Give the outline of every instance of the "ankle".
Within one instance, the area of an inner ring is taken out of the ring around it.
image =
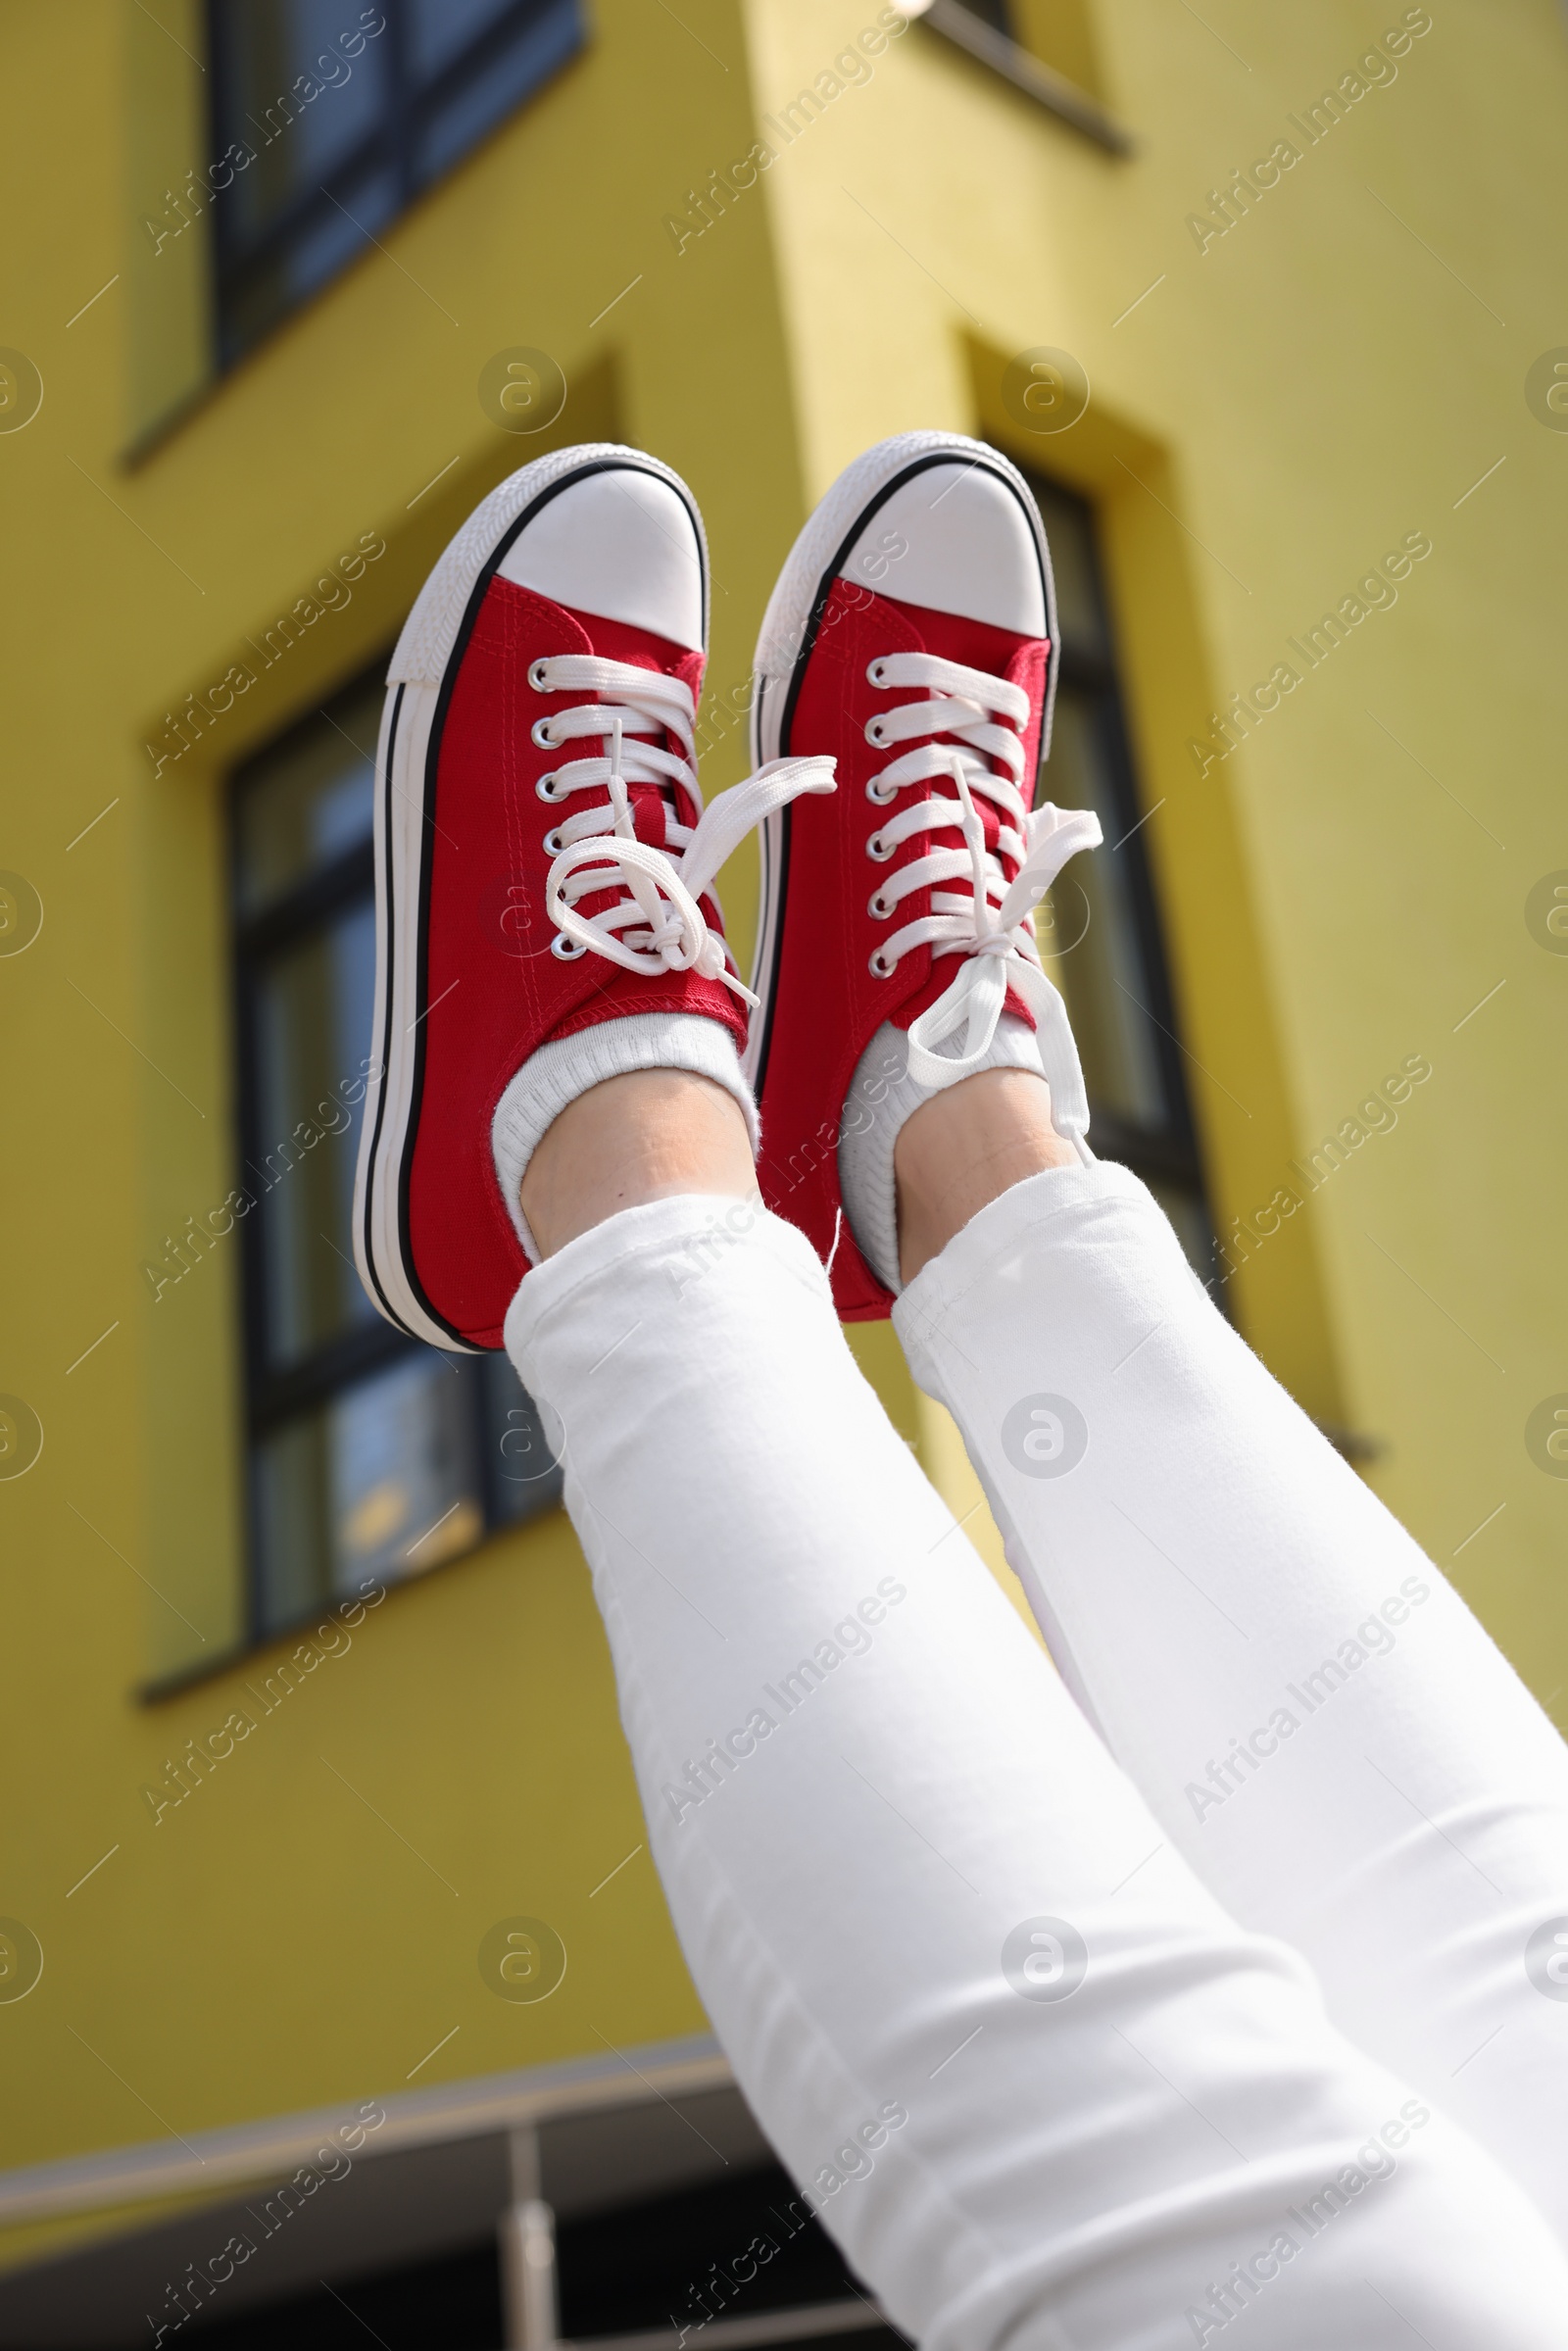
[[[894,1151],[901,1278],[906,1285],[982,1207],[1017,1183],[1050,1168],[1078,1163],[1076,1149],[1052,1126],[1050,1090],[1043,1078],[1029,1071],[1007,1068],[981,1071],[933,1097],[905,1120]]]
[[[726,1090],[708,1078],[675,1068],[622,1073],[594,1086],[573,1100],[555,1119],[530,1156],[520,1187],[521,1210],[543,1257],[553,1256],[570,1241],[623,1209],[685,1193],[754,1196],[757,1186],[750,1142],[740,1106]]]

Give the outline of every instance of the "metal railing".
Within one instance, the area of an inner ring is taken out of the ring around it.
[[[512,2201],[498,2224],[506,2351],[680,2351],[686,2335],[699,2330],[674,2327],[572,2341],[561,2336],[554,2210],[543,2196],[539,2133],[536,2126],[524,2125],[510,2131],[508,2141]],[[892,2325],[875,2302],[858,2294],[842,2300],[767,2310],[748,2317],[711,2319],[700,2327],[703,2351],[760,2351],[760,2347],[888,2327]]]

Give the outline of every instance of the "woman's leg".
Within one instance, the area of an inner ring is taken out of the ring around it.
[[[1052,1649],[1069,1684],[1158,1819],[1161,1834],[1246,1927],[1292,1941],[1316,1968],[1335,2023],[1468,2127],[1568,2233],[1568,1749],[1454,1592],[1223,1320],[1193,1279],[1165,1217],[1134,1177],[1112,1165],[1050,1166],[983,1205],[969,1175],[977,1134],[995,1125],[1027,1158],[1029,1107],[998,1108],[999,1078],[982,1076],[922,1109],[900,1137],[901,1168],[923,1186],[906,1220],[907,1287],[894,1316],[917,1379],[954,1411]]]
[[[594,1572],[657,1862],[699,1990],[754,2109],[813,2207],[902,2326],[933,2351],[1157,2351],[1235,2338],[1264,2351],[1543,2351],[1559,2340],[1568,2271],[1534,2210],[1458,2130],[1327,2026],[1306,1969],[1285,1946],[1235,1928],[1089,1729],[893,1430],[843,1343],[821,1267],[806,1241],[748,1199],[740,1116],[688,1076],[619,1078],[579,1098],[536,1151],[521,1197],[546,1260],[526,1277],[507,1322],[508,1351],[562,1434],[569,1507]],[[710,1157],[688,1140],[713,1115],[734,1130]]]

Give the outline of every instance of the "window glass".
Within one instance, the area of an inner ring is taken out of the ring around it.
[[[323,285],[393,220],[403,202],[400,181],[390,170],[373,166],[345,179],[341,194],[311,208],[287,238],[275,239],[233,277],[222,303],[224,348],[231,356],[257,341],[293,309]]]
[[[1102,820],[1102,846],[1071,860],[1036,916],[1042,962],[1062,993],[1079,1046],[1092,1116],[1092,1142],[1101,1154],[1126,1163],[1155,1190],[1200,1279],[1211,1284],[1217,1270],[1152,873],[1146,857],[1145,816],[1129,750],[1110,618],[1098,555],[1094,510],[1060,483],[1030,475],[1051,547],[1058,603],[1058,683],[1052,753],[1042,772],[1039,795],[1064,808],[1091,808]]]
[[[371,1029],[374,949],[373,908],[362,900],[338,919],[307,933],[290,949],[269,959],[257,979],[254,1050],[257,1149],[246,1171],[259,1195],[260,1241],[265,1273],[264,1347],[270,1362],[289,1364],[374,1312],[355,1272],[352,1253],[351,1207],[367,1049]]]
[[[1100,588],[1090,514],[1082,501],[1038,478],[1032,483],[1045,524],[1051,552],[1060,637],[1079,653],[1108,653],[1108,631]]]
[[[251,913],[354,849],[368,847],[372,834],[374,763],[381,697],[378,684],[337,702],[323,724],[319,713],[249,768],[239,796],[238,814],[241,904]]]
[[[512,0],[412,0],[407,12],[407,44],[412,73],[420,80],[430,80],[480,34],[489,31],[512,11]]]
[[[426,1571],[477,1543],[485,1523],[469,1367],[428,1349],[417,1349],[350,1388],[314,1412],[293,1419],[261,1445],[257,1467],[260,1567],[265,1618],[274,1624],[327,1599]]]
[[[553,1501],[561,1490],[560,1466],[538,1406],[522,1388],[506,1354],[491,1354],[482,1360],[486,1379],[485,1437],[488,1452],[488,1478],[494,1516],[503,1524],[530,1516],[545,1502]]]
[[[514,41],[495,55],[484,50],[451,84],[431,96],[416,133],[414,155],[416,174],[422,180],[436,177],[466,152],[573,54],[580,42],[574,15],[552,8],[534,12],[539,21],[520,29]]]
[[[1101,816],[1103,846],[1071,861],[1039,911],[1036,930],[1043,957],[1066,1000],[1092,1102],[1124,1118],[1156,1127],[1168,1122],[1156,1039],[1150,1013],[1151,991],[1146,949],[1131,895],[1131,873],[1120,845],[1125,827],[1108,761],[1108,715],[1090,699],[1063,688],[1058,692],[1045,795],[1063,808],[1089,808]]]
[[[336,273],[428,183],[455,163],[569,60],[585,39],[581,0],[384,0],[366,8],[346,0],[209,0],[213,153],[229,175],[213,200],[220,354],[228,363]]]
[[[220,0],[213,14],[220,125],[242,153],[251,155],[222,195],[233,229],[254,235],[279,219],[372,132],[385,110],[391,54],[383,34],[367,36],[380,10],[362,11],[353,0]]]
[[[419,1574],[472,1547],[489,1528],[522,1523],[560,1498],[561,1473],[536,1410],[504,1356],[459,1356],[421,1346],[382,1320],[362,1289],[353,1260],[352,1200],[372,1012],[374,930],[370,831],[380,682],[375,676],[340,695],[247,766],[234,785],[234,842],[242,1183],[255,1203],[244,1218],[256,1629],[271,1632],[363,1586]]]
[[[277,306],[279,314],[298,305],[339,271],[376,234],[392,221],[403,203],[402,187],[397,173],[388,166],[372,164],[347,174],[327,203],[314,207],[257,276],[257,289],[270,289],[267,297]]]

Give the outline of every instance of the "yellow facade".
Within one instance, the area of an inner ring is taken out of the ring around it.
[[[874,0],[596,1],[582,55],[228,373],[213,375],[205,219],[158,250],[144,223],[204,151],[203,12],[186,0],[0,14],[13,188],[0,341],[37,368],[43,405],[0,443],[7,511],[4,870],[23,878],[0,964],[7,1056],[5,1394],[32,1467],[0,1483],[8,1641],[10,1822],[0,1905],[43,1949],[37,1987],[0,2010],[11,2170],[403,2093],[704,2033],[651,1869],[585,1568],[560,1513],[391,1592],[179,1806],[155,1817],[140,1791],[295,1645],[244,1651],[238,1244],[219,1245],[160,1297],[142,1269],[229,1192],[235,1156],[224,786],[230,769],[385,648],[440,546],[486,489],[549,445],[612,437],[648,447],[693,485],[714,555],[712,690],[737,700],[772,576],[810,503],[868,441],[919,425],[981,432],[1096,502],[1206,1180],[1242,1329],[1319,1420],[1372,1442],[1365,1474],[1470,1598],[1549,1709],[1568,1678],[1563,1479],[1537,1411],[1568,1384],[1558,1223],[1565,961],[1548,878],[1565,866],[1559,557],[1568,446],[1535,367],[1562,335],[1564,36],[1551,0],[1295,8],[1105,0],[1013,12],[1021,39],[1104,112],[1099,138],[927,23],[857,48]],[[492,1998],[475,1964],[485,1931],[516,1913],[550,1921],[571,1956],[560,1994],[534,2007]],[[532,439],[500,431],[477,397],[485,363],[514,345],[550,353],[570,388],[559,422]],[[881,1328],[856,1334],[863,1361],[961,1515],[979,1491]],[[87,2186],[69,2208],[17,2205],[8,2263],[154,2212]],[[1072,355],[1091,390],[1076,423],[1040,433],[1007,367],[1045,349]],[[253,649],[342,557],[368,560],[270,662]],[[705,789],[745,772],[742,728],[713,723]],[[744,944],[755,882],[743,858],[725,900]],[[1300,1167],[1332,1136],[1339,1164],[1312,1189]]]

